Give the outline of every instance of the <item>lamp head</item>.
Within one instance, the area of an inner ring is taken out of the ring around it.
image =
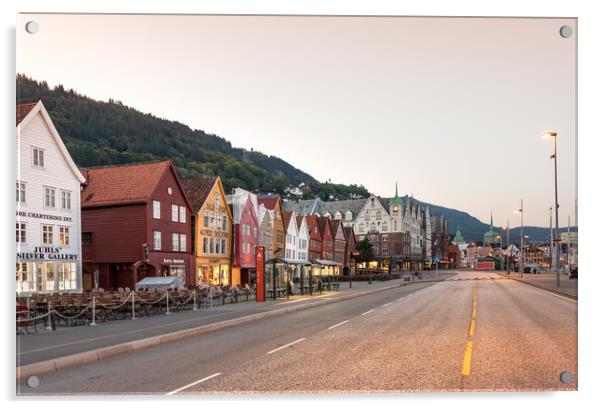
[[[556,138],[557,134],[556,132],[552,131],[546,131],[543,135],[544,138],[549,139]]]

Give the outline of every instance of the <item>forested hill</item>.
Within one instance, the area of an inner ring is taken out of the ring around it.
[[[321,183],[308,174],[292,166],[278,157],[234,147],[223,138],[200,130],[194,130],[181,123],[160,118],[140,112],[117,101],[104,102],[91,99],[61,85],[52,88],[44,81],[35,81],[23,75],[17,75],[17,103],[42,100],[73,158],[80,167],[86,167],[168,159],[173,161],[181,177],[189,178],[201,175],[220,175],[227,193],[233,188],[239,186],[251,191],[274,191],[282,193],[284,189],[304,183],[304,192],[307,197],[319,196],[324,200],[331,196],[341,199],[349,198],[352,194],[366,196],[370,193],[362,186]]]

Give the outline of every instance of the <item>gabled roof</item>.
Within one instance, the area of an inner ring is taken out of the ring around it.
[[[43,104],[41,100],[33,103],[18,104],[16,107],[16,116],[17,138],[19,138],[22,131],[37,114],[40,113],[47,126],[65,161],[77,179],[82,183],[86,182],[85,178],[73,160],[54,125],[50,116]]]
[[[312,215],[317,213],[322,202],[318,197],[314,199],[307,200],[293,201],[289,200],[283,201],[283,209],[289,211],[293,211],[299,215]]]
[[[306,215],[305,218],[308,229],[308,234],[310,237],[317,238],[321,240],[322,239],[322,235],[318,220],[319,220],[318,216],[314,215]],[[317,227],[318,232],[318,236],[317,237],[314,233],[314,228]]]
[[[330,227],[332,236],[334,237],[334,234],[332,228],[332,224],[330,223],[330,219],[322,217],[320,217],[316,220],[318,220],[318,224],[320,229],[320,233],[322,234],[322,237],[324,237],[327,226],[329,226]]]
[[[284,210],[283,215],[284,224],[288,227],[288,226],[293,215],[293,212],[291,211],[285,211]]]
[[[352,199],[350,200],[345,200],[325,202],[321,202],[318,210],[322,215],[328,212],[333,215],[338,211],[344,216],[346,212],[351,211],[352,215],[352,220],[355,220],[357,216],[361,210],[368,199]]]
[[[144,203],[148,200],[166,171],[172,171],[181,190],[181,186],[171,161],[157,161],[155,162],[136,163],[124,165],[100,167],[82,170],[87,180],[81,193],[82,208]],[[184,195],[185,200],[189,204],[188,198]]]
[[[250,203],[250,207],[252,211],[254,217],[258,224],[260,223],[258,212],[257,196],[254,194],[244,189],[238,187],[234,189],[234,193],[230,195],[227,195],[228,204],[232,206],[233,224],[239,224],[241,219],[242,214],[243,214],[248,200]]]
[[[217,177],[210,177],[202,176],[194,179],[185,179],[181,180],[182,187],[195,212],[198,212],[203,206],[208,196],[217,180]]]
[[[333,233],[333,237],[336,237],[336,233],[338,230],[340,225],[342,228],[342,222],[343,221],[339,220],[334,219],[336,220],[331,220],[332,231]]]
[[[348,226],[350,227],[345,227],[343,228],[345,235],[346,241],[349,242],[352,237],[355,239],[355,234],[353,228],[353,227]]]
[[[280,197],[279,195],[265,195],[259,196],[258,194],[257,199],[258,204],[263,204],[266,208],[270,210],[274,210],[277,204]]]
[[[37,104],[39,102],[31,102],[29,103],[24,103],[16,105],[16,125],[19,125],[23,120],[29,113]]]

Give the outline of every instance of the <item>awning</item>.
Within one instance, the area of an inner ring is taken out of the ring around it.
[[[146,277],[138,282],[135,287],[137,291],[141,289],[152,288],[164,290],[171,289],[179,288],[184,285],[184,281],[182,277],[174,276],[169,276],[165,277]]]
[[[318,260],[313,260],[312,263],[313,264],[324,266],[340,266],[341,264],[330,260],[316,259]]]

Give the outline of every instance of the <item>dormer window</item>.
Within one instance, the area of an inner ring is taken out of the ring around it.
[[[338,210],[335,214],[334,218],[336,219],[334,220],[338,220],[342,219],[342,213],[339,211]]]
[[[353,213],[351,211],[347,211],[345,215],[345,219],[348,220],[352,220],[353,217]]]

